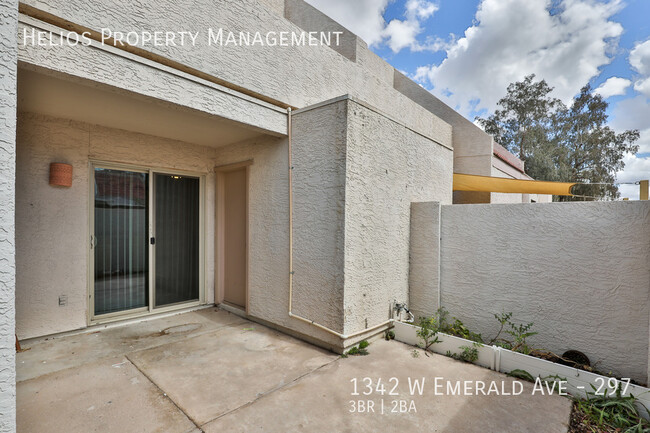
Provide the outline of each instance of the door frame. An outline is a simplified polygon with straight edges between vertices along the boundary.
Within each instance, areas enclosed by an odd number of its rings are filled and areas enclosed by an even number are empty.
[[[246,250],[245,255],[246,259],[245,268],[245,294],[246,304],[243,311],[248,315],[250,302],[249,279],[249,259],[250,253],[249,224],[250,190],[249,186],[250,180],[250,166],[254,163],[252,159],[239,162],[215,167],[216,183],[216,202],[215,259],[215,280],[216,286],[215,303],[220,304],[224,303],[225,290],[225,245],[224,241],[225,227],[225,205],[224,180],[226,173],[244,168],[246,176],[246,184],[245,188],[246,194],[245,200],[246,204],[245,221],[246,232],[245,236]],[[232,308],[240,309],[240,308],[229,304],[225,304]]]
[[[87,326],[145,316],[198,306],[205,304],[205,289],[207,284],[205,268],[206,259],[205,226],[206,222],[205,185],[207,176],[203,173],[169,168],[127,164],[119,162],[89,159],[89,189],[87,245],[88,261],[87,289],[88,301],[86,310],[87,314]],[[155,247],[148,242],[149,279],[148,284],[148,306],[139,308],[99,315],[95,315],[94,300],[95,283],[93,239],[95,228],[94,202],[95,198],[95,168],[100,168],[120,170],[144,173],[148,173],[148,238],[153,237],[154,233],[155,204],[154,195],[154,174],[164,174],[194,177],[199,179],[199,299],[158,307],[154,307],[155,291]]]

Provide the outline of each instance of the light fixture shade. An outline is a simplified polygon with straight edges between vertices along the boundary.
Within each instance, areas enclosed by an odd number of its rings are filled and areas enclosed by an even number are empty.
[[[54,186],[58,186],[69,187],[72,185],[72,165],[64,163],[50,163],[50,171],[49,184]]]

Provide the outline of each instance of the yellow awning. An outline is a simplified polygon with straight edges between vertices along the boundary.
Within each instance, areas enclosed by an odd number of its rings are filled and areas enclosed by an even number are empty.
[[[472,191],[491,192],[514,193],[537,194],[547,194],[568,196],[572,196],[571,189],[576,183],[557,182],[514,179],[453,173],[453,191]]]

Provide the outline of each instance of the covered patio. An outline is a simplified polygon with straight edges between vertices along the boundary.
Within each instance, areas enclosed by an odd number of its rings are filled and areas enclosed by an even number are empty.
[[[70,433],[94,431],[111,432],[135,431],[142,432],[303,431],[320,432],[343,431],[395,431],[402,430],[479,432],[486,431],[529,431],[566,432],[571,404],[565,397],[531,395],[532,384],[525,383],[523,394],[516,396],[459,395],[440,397],[434,391],[435,376],[454,381],[504,381],[506,388],[513,379],[485,369],[437,355],[412,357],[413,347],[394,341],[377,340],[371,343],[368,356],[341,357],[218,308],[207,308],[123,325],[112,325],[65,336],[26,341],[17,357],[17,419],[19,432],[65,431]],[[386,394],[363,395],[362,381],[366,376],[386,383]],[[374,411],[351,413],[351,400],[374,401]],[[422,393],[410,394],[408,379],[426,381]],[[411,402],[417,410],[393,411],[393,400]],[[398,378],[397,395],[387,395],[392,386],[391,378]],[[353,378],[359,381],[359,396],[354,396]]]

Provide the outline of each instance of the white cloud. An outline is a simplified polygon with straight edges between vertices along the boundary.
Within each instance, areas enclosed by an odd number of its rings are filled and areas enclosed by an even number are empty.
[[[404,9],[404,19],[393,19],[387,24],[383,17],[386,7],[393,0],[306,0],[310,4],[329,16],[362,38],[370,46],[377,46],[385,43],[393,52],[398,52],[408,47],[413,51],[431,50],[435,51],[440,50],[444,46],[441,40],[435,38],[419,42],[418,37],[423,31],[422,22],[432,17],[439,8],[437,4],[426,0],[407,0]]]
[[[644,95],[639,95],[633,98],[626,99],[617,103],[613,110],[610,124],[616,131],[620,132],[627,129],[640,129],[640,139],[636,142],[640,147],[639,153],[650,153],[650,101]],[[616,175],[618,182],[633,182],[650,178],[650,158],[636,155],[627,155],[624,159],[625,165],[624,169]],[[627,197],[634,201],[639,198],[639,186],[635,185],[620,185],[621,197]]]
[[[625,95],[627,88],[633,83],[629,80],[624,78],[616,77],[610,77],[596,89],[593,91],[606,99],[612,96],[621,95]]]
[[[639,158],[638,156],[629,154],[624,158],[625,166],[623,171],[616,174],[617,182],[632,183],[641,180],[648,180],[650,177],[650,158]],[[626,197],[632,200],[639,200],[640,185],[628,184],[619,185],[619,189],[622,198]]]
[[[639,75],[638,79],[634,84],[634,89],[640,93],[650,97],[650,40],[637,44],[634,49],[630,53],[629,62],[632,67]]]
[[[548,9],[555,3],[550,0],[483,0],[476,14],[474,25],[466,30],[463,37],[454,42],[447,50],[447,57],[441,64],[420,67],[416,72],[415,79],[433,87],[434,93],[467,116],[474,110],[486,109],[491,112],[495,109],[497,100],[504,95],[507,85],[533,73],[555,87],[555,96],[568,103],[584,84],[599,73],[599,68],[612,60],[609,56],[623,30],[622,25],[609,20],[621,7],[621,0],[612,0],[606,3],[594,0],[562,0],[552,15]]]
[[[387,44],[393,52],[397,53],[403,49],[408,47],[413,51],[421,51],[427,49],[439,50],[440,44],[435,41],[421,45],[416,38],[423,32],[421,22],[431,17],[438,10],[439,6],[429,1],[419,0],[408,0],[405,5],[405,20],[394,19],[389,22],[383,34],[387,40]]]
[[[635,47],[630,53],[629,61],[631,66],[639,73],[646,76],[650,75],[650,40],[645,41],[645,42],[637,44]]]
[[[641,94],[633,98],[626,99],[617,103],[613,108],[610,122],[610,126],[618,132],[630,129],[638,129],[640,132],[640,139],[636,142],[640,147],[639,153],[650,153],[650,100]]]

